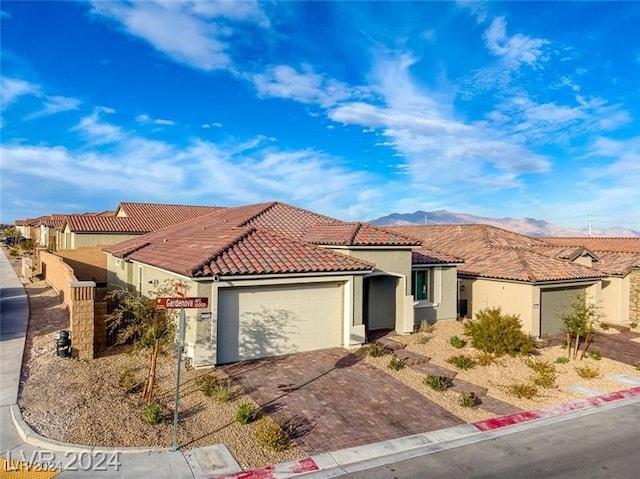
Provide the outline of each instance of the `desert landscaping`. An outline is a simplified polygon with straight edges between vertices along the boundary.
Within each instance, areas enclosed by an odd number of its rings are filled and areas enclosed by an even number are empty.
[[[170,447],[175,375],[175,363],[173,357],[161,356],[158,363],[157,386],[154,398],[166,420],[156,425],[149,424],[142,414],[144,403],[138,385],[143,384],[147,370],[147,356],[127,353],[128,346],[114,346],[92,361],[59,358],[56,354],[55,338],[57,332],[68,327],[68,313],[55,291],[43,281],[35,279],[25,285],[29,299],[30,316],[19,404],[26,422],[36,431],[46,437],[70,443],[116,447]],[[523,410],[543,407],[585,397],[569,388],[576,385],[603,393],[623,389],[625,385],[606,378],[614,374],[638,375],[636,368],[590,353],[582,361],[556,362],[558,358],[567,356],[566,347],[550,346],[535,350],[534,361],[547,361],[555,367],[554,382],[551,388],[538,387],[538,394],[532,399],[518,398],[507,392],[509,384],[530,382],[534,372],[523,357],[501,356],[485,366],[478,365],[462,371],[446,362],[451,356],[461,354],[477,357],[479,353],[468,344],[461,321],[438,322],[413,335],[393,336],[393,340],[405,344],[407,351],[430,358],[430,364],[457,371],[457,378],[487,389],[490,396]],[[275,452],[259,445],[255,438],[256,430],[271,418],[264,417],[245,426],[236,422],[236,413],[241,403],[256,405],[249,396],[232,384],[229,400],[217,401],[204,395],[198,377],[206,375],[225,381],[222,370],[202,370],[188,369],[182,377],[178,442],[182,448],[189,449],[221,443],[226,445],[243,468],[256,467],[303,457],[306,453],[294,444],[284,451]],[[419,392],[466,422],[486,419],[496,415],[478,407],[464,407],[459,404],[459,394],[452,391],[435,391],[424,383],[425,375],[408,367],[393,370],[388,367],[392,354],[375,357],[367,354],[368,346],[353,352],[369,363]],[[597,371],[597,377],[590,379],[581,378],[575,369],[579,364]],[[456,349],[449,341],[452,336],[463,338],[464,346]],[[14,259],[12,263],[17,271],[18,262]]]

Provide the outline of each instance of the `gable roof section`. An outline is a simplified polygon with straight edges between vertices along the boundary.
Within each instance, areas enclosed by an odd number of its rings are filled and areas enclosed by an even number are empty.
[[[539,238],[549,244],[563,246],[581,246],[592,251],[606,251],[617,252],[640,253],[640,237],[551,237],[544,237]]]
[[[302,238],[321,222],[326,225],[327,217],[281,203],[273,202],[218,209],[206,215],[134,238],[103,249],[118,257],[130,259],[189,276],[224,276],[324,272],[367,272],[374,267],[371,263],[317,246]],[[375,233],[400,243],[419,244],[419,242],[375,227],[369,228],[332,220],[332,230],[338,231],[337,244],[344,239],[344,232],[351,233],[352,241],[378,241]],[[334,225],[348,225],[343,228],[333,228]]]
[[[429,248],[462,258],[465,263],[458,267],[459,274],[491,278],[530,282],[540,282],[570,280],[581,280],[603,277],[601,273],[585,266],[575,264],[537,252],[535,248],[548,247],[546,242],[488,225],[465,224],[461,225],[393,226],[388,229],[421,239],[425,248]]]
[[[70,231],[77,233],[116,233],[142,234],[164,228],[174,224],[193,219],[221,209],[216,207],[162,204],[121,202],[118,211],[122,210],[127,216],[116,216],[115,212],[90,213],[67,216],[67,224]]]
[[[118,257],[127,258],[191,277],[210,277],[214,275],[229,276],[271,274],[334,272],[365,272],[373,269],[373,264],[313,245],[300,242],[266,230],[258,230],[254,227],[237,227],[231,224],[222,224],[190,229],[177,235],[152,233],[104,249]]]

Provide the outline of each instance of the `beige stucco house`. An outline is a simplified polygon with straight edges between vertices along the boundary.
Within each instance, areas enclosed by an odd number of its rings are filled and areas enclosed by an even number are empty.
[[[391,329],[401,333],[412,333],[415,324],[430,307],[429,319],[455,318],[455,268],[459,259],[441,256],[422,257],[420,268],[433,276],[428,290],[432,297],[424,299],[417,310],[413,282],[414,255],[421,245],[419,240],[363,223],[348,223],[278,202],[219,209],[198,218],[143,235],[106,248],[109,285],[133,288],[149,296],[156,286],[167,281],[185,283],[190,295],[209,298],[207,310],[187,310],[186,353],[195,366],[208,366],[262,357],[333,347],[353,347],[365,342],[369,331]]]
[[[602,282],[601,303],[608,322],[626,324],[634,322],[640,322],[640,238],[589,237],[585,238],[567,237],[541,238],[552,246],[546,249],[548,253],[569,259],[577,258],[573,261],[583,260],[584,264],[605,275]]]
[[[560,315],[568,308],[573,295],[586,292],[587,297],[596,301],[605,301],[609,293],[603,293],[603,280],[606,275],[590,266],[590,252],[581,252],[572,258],[561,258],[549,249],[550,245],[541,240],[529,237],[491,226],[463,224],[459,225],[399,226],[389,227],[390,230],[420,239],[425,247],[461,258],[465,261],[457,268],[458,286],[458,314],[462,317],[473,317],[481,310],[488,307],[501,307],[504,313],[519,315],[523,330],[532,336],[541,336],[563,332],[563,325]]]

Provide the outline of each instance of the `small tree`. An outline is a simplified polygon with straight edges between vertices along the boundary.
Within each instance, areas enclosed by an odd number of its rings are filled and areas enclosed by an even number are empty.
[[[132,341],[133,345],[133,352],[147,352],[149,356],[149,373],[145,386],[143,396],[148,405],[153,401],[153,390],[155,382],[157,358],[159,354],[165,353],[171,350],[176,331],[175,310],[159,310],[155,308],[155,298],[165,296],[175,296],[173,284],[170,280],[152,290],[148,298],[136,291],[123,288],[115,290],[109,293],[108,298],[118,303],[116,309],[106,317],[109,330],[118,330],[117,343],[122,344]]]
[[[584,337],[583,348],[579,360],[582,360],[591,341],[592,341],[594,332],[599,325],[606,317],[602,310],[600,305],[590,300],[585,293],[580,293],[572,297],[570,304],[566,311],[560,316],[564,324],[565,330],[567,337],[567,344],[568,356],[571,357],[571,348],[574,336],[575,338],[575,350],[573,356],[575,360],[578,353],[581,338]]]

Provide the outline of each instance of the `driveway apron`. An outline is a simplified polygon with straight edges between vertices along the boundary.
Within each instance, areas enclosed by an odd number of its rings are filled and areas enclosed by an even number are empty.
[[[444,428],[463,423],[460,419],[407,386],[342,349],[324,350],[244,362],[226,366],[224,370],[262,407],[265,412],[280,421],[288,421],[294,425],[295,431],[293,435],[296,442],[308,455],[362,445]]]

